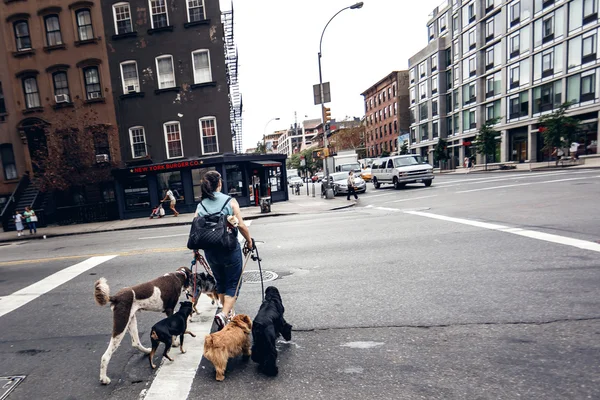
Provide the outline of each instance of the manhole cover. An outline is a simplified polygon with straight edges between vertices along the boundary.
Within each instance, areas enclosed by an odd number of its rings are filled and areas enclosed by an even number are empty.
[[[243,272],[242,279],[244,283],[260,283],[261,279],[260,270],[249,270]],[[274,280],[278,278],[278,276],[276,273],[269,271],[264,271],[263,269],[262,274],[263,282],[269,282]]]
[[[23,376],[10,376],[0,377],[0,400],[6,399],[9,395],[16,387],[20,383],[24,380],[26,376],[22,375]]]

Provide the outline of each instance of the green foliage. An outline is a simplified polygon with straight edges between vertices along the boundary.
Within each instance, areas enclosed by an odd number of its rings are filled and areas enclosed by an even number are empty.
[[[408,154],[408,144],[405,140],[400,148],[400,153],[401,155]]]
[[[256,147],[255,154],[266,154],[266,148],[262,141],[258,141]]]
[[[553,150],[554,147],[561,148],[569,147],[570,145],[575,139],[580,130],[580,121],[572,117],[565,116],[567,110],[571,103],[567,102],[561,105],[558,110],[539,118],[539,125],[544,141],[544,150]]]
[[[318,169],[322,169],[323,163],[321,159],[313,159],[312,154],[314,149],[305,149],[304,151],[294,154],[289,158],[287,163],[288,169],[297,169],[303,174],[307,169],[310,174],[315,173]],[[301,166],[301,157],[303,155],[306,162],[305,167]]]
[[[497,138],[501,134],[492,127],[498,122],[498,118],[495,118],[487,121],[484,125],[479,131],[476,138],[476,149],[477,153],[485,156],[487,161],[487,156],[495,154],[496,150],[497,144],[501,142],[501,138]]]
[[[380,156],[381,157],[388,157],[390,154],[390,152],[386,150],[383,150]]]
[[[447,146],[447,141],[440,137],[434,149],[434,156],[435,160],[440,161],[444,161],[448,159]]]

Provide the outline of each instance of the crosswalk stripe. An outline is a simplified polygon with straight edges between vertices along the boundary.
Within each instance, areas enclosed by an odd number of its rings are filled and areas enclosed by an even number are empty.
[[[100,264],[117,257],[117,255],[107,255],[109,256],[92,257],[86,260],[59,271],[37,282],[10,295],[4,297],[0,297],[0,317],[17,309],[65,283],[92,268]]]

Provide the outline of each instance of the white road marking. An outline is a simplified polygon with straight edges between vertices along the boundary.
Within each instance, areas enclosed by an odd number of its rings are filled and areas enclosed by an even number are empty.
[[[451,217],[435,214],[416,211],[405,211],[405,213],[435,219],[462,224],[502,232],[514,234],[535,239],[574,247],[586,250],[600,252],[600,244],[588,241],[557,235],[511,227],[506,226],[459,218]]]
[[[100,264],[117,257],[117,255],[110,255],[106,256],[101,256],[93,257],[59,271],[29,286],[4,297],[0,297],[0,317],[17,309],[65,283],[94,267]]]
[[[437,195],[431,195],[429,196],[423,196],[419,197],[402,199],[398,200],[391,201],[391,203],[402,202],[414,200],[424,199],[428,198],[437,197]]]
[[[468,193],[480,191],[494,190],[522,186],[527,186],[539,184],[545,184],[558,182],[562,182],[578,180],[589,179],[589,177],[581,177],[579,178],[569,178],[553,180],[549,181],[533,182],[523,183],[499,186],[474,189],[462,191],[458,191],[455,193]]]
[[[592,172],[588,170],[574,172],[572,171],[563,171],[557,172],[539,173],[531,174],[521,173],[517,175],[511,175],[510,177],[477,179],[472,179],[460,181],[465,185],[472,184],[482,184],[490,182],[495,182],[512,180],[529,179],[540,177],[560,176],[576,174],[580,174]],[[443,187],[448,187],[451,185],[444,185],[449,182],[439,182],[435,184],[438,186],[443,185]],[[450,181],[453,182],[459,182],[457,181]]]
[[[196,334],[195,338],[189,335],[185,335],[184,344],[185,355],[180,352],[178,347],[173,347],[170,352],[170,356],[175,360],[172,362],[164,358],[161,366],[160,366],[150,387],[145,393],[139,396],[145,400],[162,400],[187,399],[199,365],[203,356],[204,341],[205,335],[209,334],[213,323],[214,316],[216,312],[216,305],[211,305],[211,301],[207,296],[202,295],[199,300],[197,307],[201,314],[194,314],[193,319],[188,325],[188,330]],[[161,357],[163,352],[159,351],[155,357]]]

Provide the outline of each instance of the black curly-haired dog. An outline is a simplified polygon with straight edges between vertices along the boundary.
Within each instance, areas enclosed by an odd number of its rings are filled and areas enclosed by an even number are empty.
[[[259,364],[259,370],[269,376],[276,376],[278,373],[278,368],[276,364],[277,353],[276,344],[277,337],[281,334],[286,341],[291,340],[292,325],[286,322],[284,318],[284,308],[279,291],[276,287],[271,286],[266,289],[265,298],[253,322],[252,330],[253,342],[251,353],[251,357],[253,361]]]

